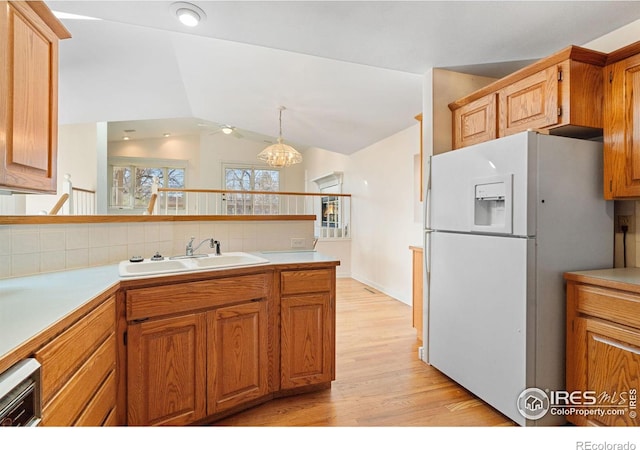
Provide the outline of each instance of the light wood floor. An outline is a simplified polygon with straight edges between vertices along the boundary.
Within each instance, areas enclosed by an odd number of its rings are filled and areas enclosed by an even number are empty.
[[[410,307],[352,279],[337,279],[337,296],[336,379],[328,390],[286,398],[277,399],[217,422],[216,425],[257,426],[491,426],[514,425],[511,421],[475,397],[433,368],[418,360],[416,333],[411,324],[411,311]]]

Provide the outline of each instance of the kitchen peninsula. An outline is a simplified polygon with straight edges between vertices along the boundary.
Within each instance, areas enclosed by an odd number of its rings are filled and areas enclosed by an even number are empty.
[[[42,365],[42,425],[132,425],[209,423],[224,416],[279,396],[328,388],[335,377],[335,269],[340,262],[312,251],[297,252],[254,252],[269,262],[260,265],[145,277],[119,277],[117,264],[0,280],[0,373],[25,358],[34,356]],[[179,392],[180,403],[175,403],[175,392]]]

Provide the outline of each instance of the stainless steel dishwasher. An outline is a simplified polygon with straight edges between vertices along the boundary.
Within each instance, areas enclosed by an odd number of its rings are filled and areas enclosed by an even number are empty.
[[[28,358],[16,364],[0,375],[0,426],[37,426],[41,420],[41,406],[40,365],[36,359]]]

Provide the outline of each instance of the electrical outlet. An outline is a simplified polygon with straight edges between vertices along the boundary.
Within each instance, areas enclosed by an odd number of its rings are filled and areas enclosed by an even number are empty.
[[[305,238],[291,238],[291,248],[305,248],[306,242]]]
[[[624,233],[623,227],[626,227],[626,232],[631,234],[632,230],[632,226],[633,216],[629,215],[616,215],[615,218],[615,233]]]

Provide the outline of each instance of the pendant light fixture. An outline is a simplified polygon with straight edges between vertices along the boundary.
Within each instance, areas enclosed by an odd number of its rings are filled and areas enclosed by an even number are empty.
[[[283,105],[279,109],[279,136],[276,143],[269,146],[258,154],[258,158],[273,167],[285,167],[302,162],[302,155],[292,147],[283,143],[282,132],[282,111],[286,109]]]

